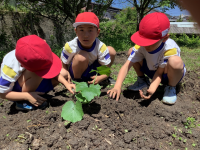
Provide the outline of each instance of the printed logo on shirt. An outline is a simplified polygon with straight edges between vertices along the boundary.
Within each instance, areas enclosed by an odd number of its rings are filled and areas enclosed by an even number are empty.
[[[107,48],[107,47],[104,43],[100,49],[100,52],[103,53]]]
[[[166,51],[165,50],[164,56],[172,56],[177,54],[177,49],[175,48],[171,48],[173,49],[170,49]]]
[[[110,58],[109,52],[108,54],[107,54],[103,57],[107,60],[109,58]]]
[[[17,73],[11,68],[6,65],[5,64],[2,70],[4,74],[11,78],[14,78],[15,77]]]
[[[10,86],[11,82],[10,82],[6,80],[1,77],[0,80],[0,85],[8,87]]]
[[[68,43],[66,43],[64,47],[64,48],[67,52],[71,54],[72,53],[72,49],[70,47]]]

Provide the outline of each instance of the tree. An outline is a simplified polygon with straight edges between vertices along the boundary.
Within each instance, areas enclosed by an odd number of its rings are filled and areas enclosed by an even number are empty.
[[[137,13],[137,32],[139,29],[139,24],[142,18],[151,11],[157,9],[155,8],[160,8],[162,12],[164,12],[169,9],[174,9],[177,5],[176,0],[126,0],[124,1],[128,2],[136,9]]]
[[[17,6],[18,9],[22,8],[23,9],[25,8],[35,14],[52,20],[61,24],[63,24],[68,20],[73,23],[76,17],[80,12],[84,11],[83,8],[85,8],[85,11],[89,11],[91,8],[91,0],[16,0]],[[98,15],[102,15],[105,10],[113,3],[113,0],[94,0],[93,2],[99,3],[100,4],[98,8],[98,9],[91,10]],[[5,0],[5,2],[8,2],[8,0]]]

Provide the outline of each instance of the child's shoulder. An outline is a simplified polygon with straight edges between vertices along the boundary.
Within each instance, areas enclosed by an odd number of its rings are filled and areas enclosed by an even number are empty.
[[[77,52],[76,51],[76,50],[78,46],[77,42],[78,44],[78,37],[75,37],[73,40],[66,42],[63,48],[65,50],[69,53]]]
[[[174,48],[179,49],[179,47],[175,41],[173,39],[169,38],[165,43],[165,48],[166,50],[173,49]]]

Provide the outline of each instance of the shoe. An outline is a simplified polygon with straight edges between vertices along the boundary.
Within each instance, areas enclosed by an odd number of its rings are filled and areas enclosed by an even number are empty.
[[[16,106],[15,106],[17,110],[30,110],[41,109],[45,109],[47,107],[48,103],[46,101],[42,103],[43,104],[37,107],[28,102],[16,102]]]
[[[116,83],[116,79],[115,81],[112,77],[108,77],[107,79],[110,85],[114,85]]]
[[[101,82],[100,81],[100,85],[113,85],[117,82],[111,77],[108,77],[108,78],[104,80]]]
[[[176,102],[177,98],[176,91],[176,87],[168,86],[166,86],[164,90],[164,95],[162,101],[163,103],[167,104],[172,105]]]
[[[137,80],[133,85],[132,85],[127,88],[128,90],[137,91],[138,91],[144,88],[149,86],[150,84],[149,78],[147,77],[143,78],[145,79],[139,77],[138,75]]]

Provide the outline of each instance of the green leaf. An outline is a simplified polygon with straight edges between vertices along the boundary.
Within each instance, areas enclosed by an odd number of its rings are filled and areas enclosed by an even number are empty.
[[[88,86],[86,82],[75,82],[76,84],[76,92],[82,91],[87,88],[88,88]]]
[[[79,101],[83,104],[89,103],[85,97],[83,97],[81,93],[79,93],[75,95],[76,99]]]
[[[110,76],[111,70],[109,67],[102,65],[104,66],[97,67],[97,70],[100,75],[106,74],[104,75]]]
[[[82,116],[84,115],[82,108],[82,106],[81,102],[78,101],[77,100],[75,105],[73,101],[69,101],[67,102],[66,102],[62,109],[61,116],[64,120],[67,120],[74,123],[75,122],[82,120]]]
[[[95,85],[91,84],[89,88],[86,89],[86,87],[82,92],[82,96],[86,98],[88,102],[89,101],[90,102],[95,96],[99,96],[101,92],[100,89],[101,89],[100,85],[96,84],[98,85]]]

